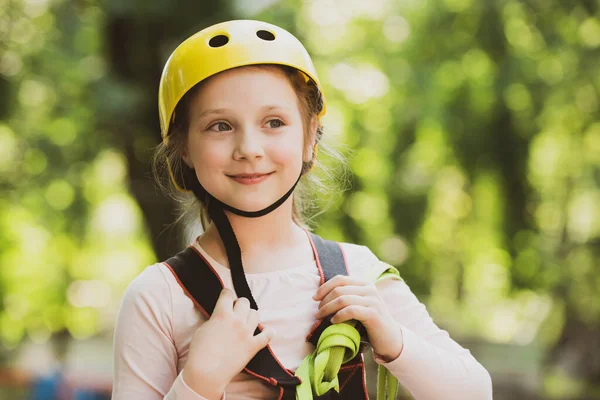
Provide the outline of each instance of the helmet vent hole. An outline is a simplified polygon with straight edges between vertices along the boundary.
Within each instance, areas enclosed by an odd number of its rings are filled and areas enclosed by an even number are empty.
[[[214,48],[219,47],[221,47],[227,44],[229,40],[228,36],[222,35],[218,35],[216,36],[215,36],[209,40],[209,46]]]
[[[260,38],[267,41],[272,41],[275,39],[275,35],[272,33],[268,31],[264,30],[260,30],[256,32],[256,35]]]

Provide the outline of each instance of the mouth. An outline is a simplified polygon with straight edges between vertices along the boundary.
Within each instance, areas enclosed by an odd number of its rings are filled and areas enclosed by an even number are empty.
[[[268,178],[268,177],[275,172],[263,173],[240,174],[232,175],[226,175],[230,178],[238,183],[247,185],[256,184],[261,182]]]
[[[267,173],[258,173],[246,174],[226,175],[232,178],[248,179],[252,179],[259,178],[265,176],[271,175],[274,172],[271,172]]]

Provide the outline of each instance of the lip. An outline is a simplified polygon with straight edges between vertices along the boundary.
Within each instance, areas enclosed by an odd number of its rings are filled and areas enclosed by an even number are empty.
[[[231,179],[241,184],[250,185],[257,184],[265,180],[275,172],[271,172],[264,174],[259,173],[249,174],[227,175]]]

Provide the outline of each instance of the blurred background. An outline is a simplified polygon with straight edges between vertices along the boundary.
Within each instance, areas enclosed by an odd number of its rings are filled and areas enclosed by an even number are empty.
[[[160,140],[157,109],[159,75],[169,54],[183,39],[211,24],[234,18],[252,18],[274,23],[296,34],[312,54],[328,100],[328,112],[324,120],[326,137],[349,155],[350,189],[335,198],[327,211],[315,218],[316,232],[327,238],[366,244],[382,259],[395,266],[438,324],[475,355],[493,376],[495,399],[600,399],[600,113],[600,2],[593,0],[231,0],[227,1],[107,0],[0,0],[0,399],[109,399],[111,385],[113,328],[121,297],[129,282],[148,265],[167,258],[188,243],[190,229],[175,223],[178,207],[155,188],[150,173],[150,156]]]

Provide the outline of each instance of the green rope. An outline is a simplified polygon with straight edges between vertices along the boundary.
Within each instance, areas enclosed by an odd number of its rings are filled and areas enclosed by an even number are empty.
[[[301,379],[302,383],[296,389],[296,400],[313,400],[313,395],[320,396],[332,389],[340,393],[338,375],[341,365],[353,359],[358,353],[360,349],[360,335],[355,327],[357,320],[351,320],[340,323],[333,324],[322,332],[314,352],[305,358],[296,371],[295,375]],[[398,390],[398,380],[384,367],[378,364],[377,400],[386,400],[387,393],[387,399],[394,400]],[[376,282],[387,278],[402,279],[395,268],[390,267],[377,278]]]

